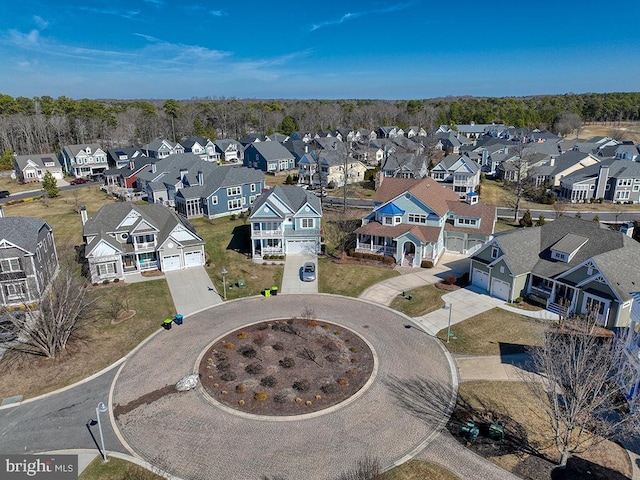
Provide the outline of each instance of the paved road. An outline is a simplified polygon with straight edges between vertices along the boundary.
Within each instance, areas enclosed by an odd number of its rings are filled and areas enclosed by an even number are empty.
[[[618,212],[612,209],[607,211],[595,211],[590,209],[588,204],[584,204],[581,213],[583,219],[591,220],[597,215],[600,221],[606,223],[625,223],[636,220],[640,220],[640,210],[625,210],[626,206],[621,206],[622,211]],[[551,209],[530,209],[532,218],[535,220],[542,214],[547,220],[553,220],[556,216],[555,210]],[[505,207],[498,207],[498,216],[501,217],[513,219],[514,213],[513,209]],[[575,216],[575,211],[566,211],[564,214],[568,216]],[[526,209],[522,208],[519,213],[518,218],[521,218]]]
[[[283,275],[282,285],[280,289],[280,293],[287,294],[310,293],[318,293],[318,284],[317,277],[323,273],[317,269],[316,278],[313,282],[303,282],[301,279],[301,269],[305,262],[310,261],[316,263],[318,267],[316,255],[287,255]]]
[[[71,449],[96,449],[95,445],[86,426],[87,422],[96,418],[96,407],[99,402],[108,402],[109,390],[118,368],[113,368],[105,373],[87,382],[45,397],[25,402],[20,405],[0,408],[0,452],[7,454],[32,453]],[[108,414],[100,414],[106,450],[126,452],[112,429]],[[94,425],[93,430],[95,437],[99,442],[98,428]]]

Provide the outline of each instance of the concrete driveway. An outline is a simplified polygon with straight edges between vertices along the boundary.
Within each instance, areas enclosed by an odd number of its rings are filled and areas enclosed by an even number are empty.
[[[287,294],[310,293],[318,293],[318,285],[317,278],[321,273],[317,268],[316,272],[316,279],[312,282],[303,282],[301,279],[301,269],[305,262],[310,261],[316,263],[316,267],[318,267],[316,256],[307,254],[293,255],[286,255],[285,267],[283,275],[282,286],[279,293]]]
[[[504,301],[490,296],[475,287],[470,286],[466,288],[462,288],[443,295],[442,299],[445,303],[445,307],[419,317],[412,319],[418,324],[429,334],[434,335],[439,331],[447,327],[451,317],[451,325],[452,325],[489,310],[500,305],[504,304]]]
[[[177,313],[181,314],[185,317],[192,314],[222,303],[221,297],[217,292],[211,280],[204,267],[201,266],[165,272],[165,275]]]

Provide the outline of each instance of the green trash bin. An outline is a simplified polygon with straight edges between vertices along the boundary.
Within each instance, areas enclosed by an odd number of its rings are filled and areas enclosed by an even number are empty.
[[[271,295],[271,290],[269,289],[265,289],[264,294],[265,297],[270,297]]]
[[[277,286],[273,286],[270,290],[271,290],[271,294],[275,296],[275,294],[276,296],[278,292],[278,288]]]

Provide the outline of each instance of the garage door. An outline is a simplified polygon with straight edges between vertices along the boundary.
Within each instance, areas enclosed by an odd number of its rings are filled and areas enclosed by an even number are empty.
[[[509,292],[510,288],[508,283],[494,278],[492,281],[491,290],[491,295],[502,300],[508,301],[509,297]]]
[[[185,253],[185,266],[189,267],[192,266],[198,266],[202,265],[202,257],[201,252],[197,251],[195,252],[189,252]]]
[[[287,254],[316,254],[316,242],[311,240],[287,240]]]
[[[471,254],[478,250],[478,249],[484,245],[484,242],[480,240],[474,239],[469,239],[467,243],[467,247],[466,252],[467,254]]]
[[[447,250],[453,252],[463,252],[465,243],[463,238],[453,237],[451,237],[447,239]]]
[[[474,268],[472,276],[472,285],[480,288],[488,292],[488,287],[489,275],[488,273],[478,269]]]
[[[175,255],[171,256],[167,256],[163,257],[163,270],[165,271],[169,271],[173,270],[180,269],[180,256],[178,255]]]

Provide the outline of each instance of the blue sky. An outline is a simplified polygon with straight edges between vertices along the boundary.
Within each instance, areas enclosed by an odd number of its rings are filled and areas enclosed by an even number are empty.
[[[497,96],[628,91],[640,90],[640,1],[581,1],[577,4],[568,0],[444,2],[440,1],[344,1],[302,2],[278,1],[104,0],[21,0],[0,5],[0,93],[16,96],[68,96],[72,98],[187,98],[199,97],[356,99],[418,99],[454,95]]]

